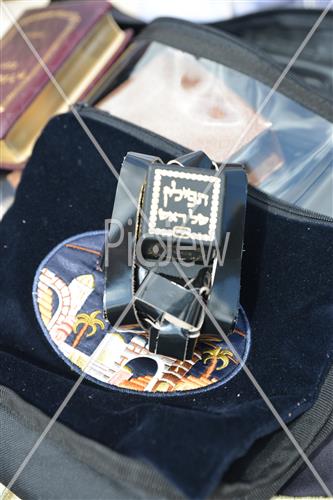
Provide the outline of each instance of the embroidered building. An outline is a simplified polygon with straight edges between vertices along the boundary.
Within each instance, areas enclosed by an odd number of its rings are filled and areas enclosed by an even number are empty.
[[[45,267],[41,272],[37,288],[37,303],[42,319],[52,338],[66,357],[88,374],[108,384],[133,390],[152,392],[170,392],[194,389],[206,386],[218,380],[210,376],[206,377],[204,373],[197,376],[189,373],[193,367],[202,357],[198,352],[194,353],[192,360],[183,361],[152,353],[147,348],[148,340],[144,333],[138,332],[128,341],[128,331],[118,333],[114,332],[106,334],[91,357],[82,352],[78,348],[68,344],[66,340],[73,330],[78,312],[94,289],[94,276],[90,274],[78,276],[68,285],[54,273]],[[149,367],[149,373],[145,372],[144,366],[148,361]]]
[[[73,279],[69,285],[68,285],[54,273],[45,267],[41,272],[39,279],[37,290],[37,300],[39,309],[42,319],[52,338],[57,344],[66,340],[67,336],[71,333],[76,319],[76,315],[89,296],[93,292],[95,285],[93,274],[81,275]],[[55,311],[53,314],[54,297],[54,293],[58,303]]]
[[[120,387],[134,390],[138,390],[150,392],[173,392],[177,390],[192,389],[203,387],[210,384],[216,380],[202,375],[198,377],[188,374],[194,365],[201,360],[201,355],[195,352],[192,360],[183,361],[151,353],[147,348],[147,340],[144,336],[136,335],[132,338],[130,342],[126,343],[121,334],[117,333],[107,334],[99,346],[93,361],[87,372],[107,383]],[[132,360],[153,360],[156,366],[154,375],[145,374],[135,377],[130,367]]]

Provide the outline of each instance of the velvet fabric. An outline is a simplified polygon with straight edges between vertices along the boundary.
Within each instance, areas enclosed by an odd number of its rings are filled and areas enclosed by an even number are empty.
[[[6,215],[0,225],[0,382],[49,415],[54,413],[74,383],[77,377],[50,347],[39,326],[33,308],[31,291],[35,273],[42,259],[62,240],[83,232],[103,229],[105,219],[110,217],[116,186],[115,178],[72,114],[67,114],[53,119],[44,131],[24,172],[15,203]],[[248,200],[242,279],[241,302],[249,318],[252,329],[252,342],[247,365],[275,407],[286,422],[295,418],[314,403],[320,386],[331,362],[333,309],[332,260],[333,223],[304,218],[259,202],[250,196]],[[205,497],[212,492],[230,465],[245,453],[257,439],[277,429],[279,425],[243,370],[226,385],[206,389],[190,395],[136,394],[117,388],[105,389],[86,380],[82,383],[60,416],[60,420],[71,428],[124,454],[153,464],[186,495],[193,498]],[[94,119],[85,117],[85,122],[114,165],[119,168],[125,153],[132,151],[160,156],[169,161],[170,155],[130,134]],[[175,156],[184,152],[175,146]]]

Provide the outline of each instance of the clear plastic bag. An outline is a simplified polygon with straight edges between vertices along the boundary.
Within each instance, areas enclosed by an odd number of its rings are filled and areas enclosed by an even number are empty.
[[[297,205],[333,217],[332,187],[333,183],[332,154],[332,124],[296,102],[275,91],[270,96],[271,89],[266,85],[244,74],[218,63],[186,53],[153,41],[148,47],[140,60],[133,68],[127,80],[121,84],[98,105],[107,112],[152,131],[193,150],[201,149],[218,162],[231,161],[245,163],[247,167],[249,182],[265,192]]]

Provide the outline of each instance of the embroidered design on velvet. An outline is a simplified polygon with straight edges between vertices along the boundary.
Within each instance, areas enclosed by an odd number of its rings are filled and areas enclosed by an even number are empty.
[[[104,231],[77,235],[59,245],[43,260],[37,271],[33,287],[33,298],[36,315],[44,333],[55,350],[73,369],[86,372],[89,379],[101,384],[135,391],[172,393],[180,391],[197,390],[219,383],[225,383],[238,373],[247,357],[250,343],[250,329],[244,312],[241,308],[238,322],[235,329],[228,337],[244,362],[239,362],[228,345],[219,338],[213,335],[201,336],[194,354],[192,360],[182,361],[149,352],[147,333],[140,328],[138,324],[123,325],[115,331],[103,316],[102,310],[104,277],[99,267],[100,250],[104,243]]]

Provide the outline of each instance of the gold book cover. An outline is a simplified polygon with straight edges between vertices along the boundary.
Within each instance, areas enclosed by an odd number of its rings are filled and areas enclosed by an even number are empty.
[[[110,68],[127,44],[131,36],[131,32],[121,30],[110,14],[111,4],[104,0],[97,0],[93,2],[74,1],[54,3],[49,7],[26,11],[17,22],[19,26],[12,26],[1,41],[0,89],[1,93],[0,114],[0,168],[11,169],[22,168],[31,153],[34,144],[43,127],[53,115],[64,112],[87,93],[92,91],[94,86]],[[57,82],[57,86],[49,79],[49,71]]]

